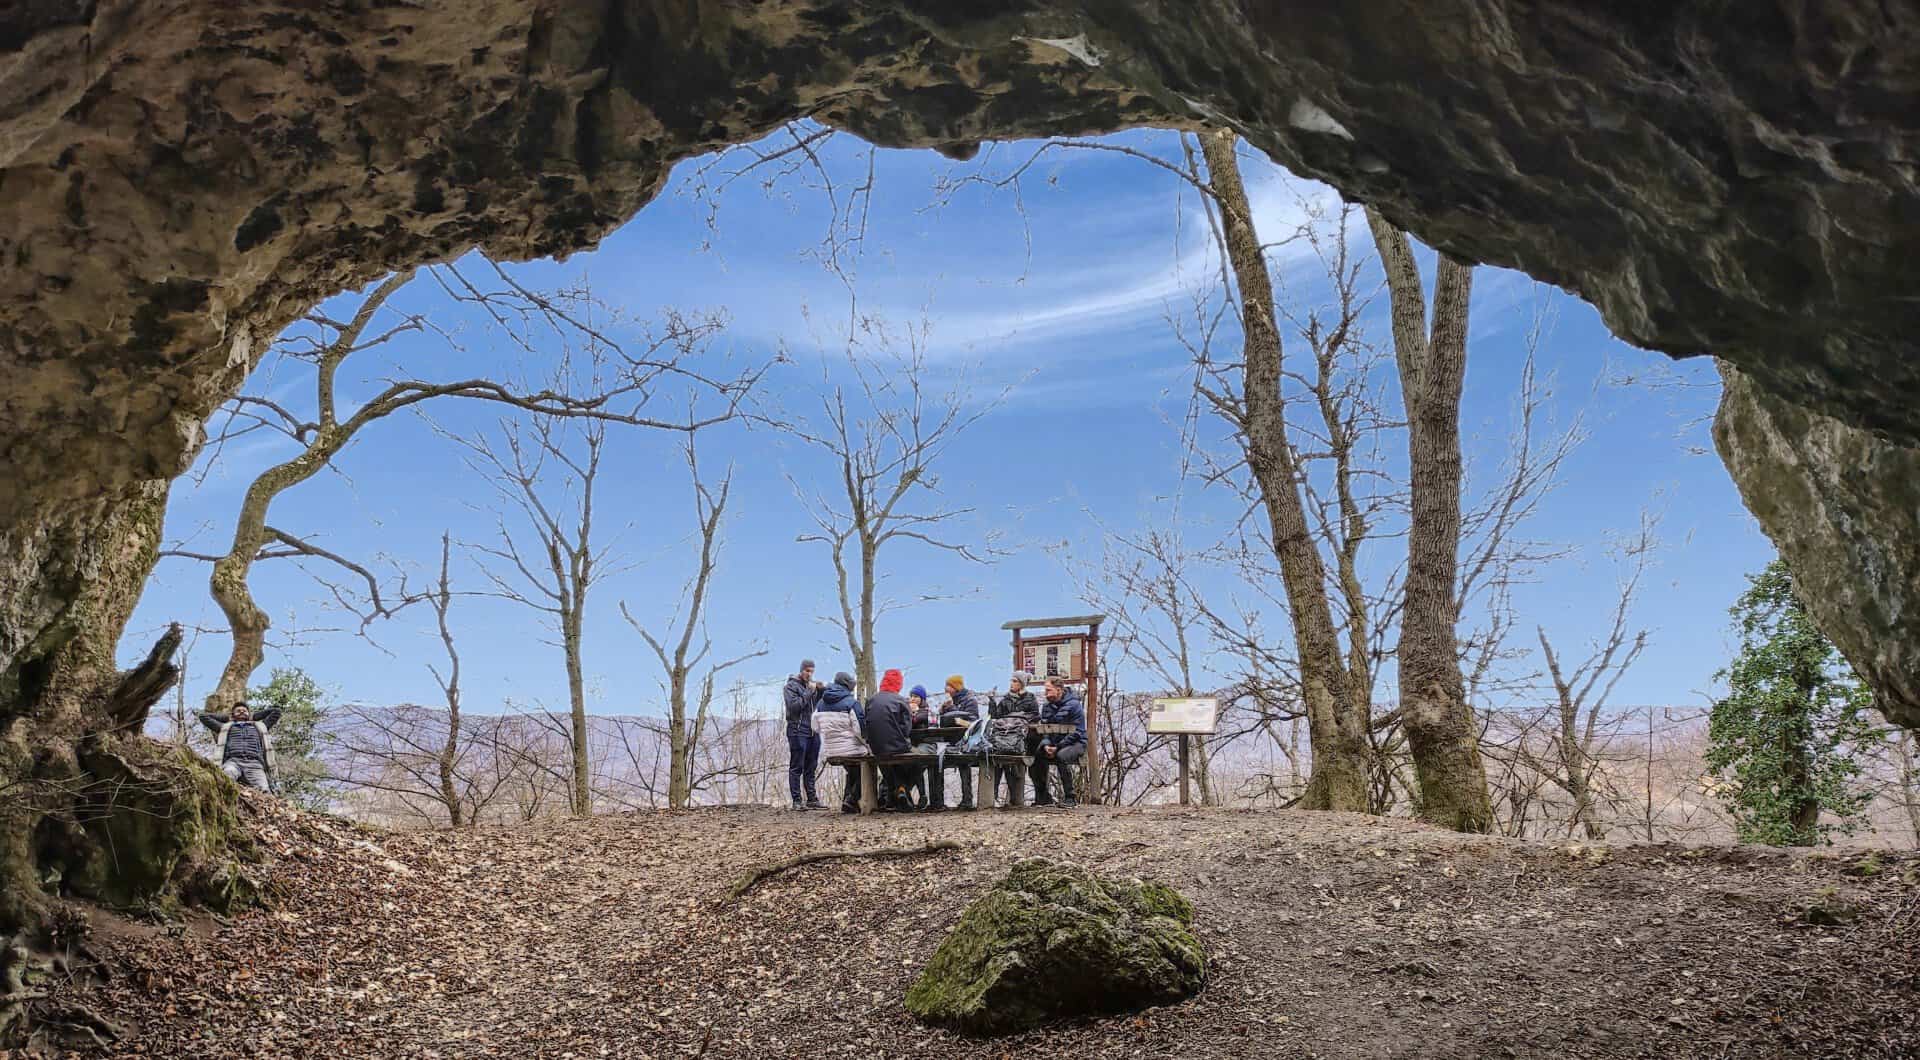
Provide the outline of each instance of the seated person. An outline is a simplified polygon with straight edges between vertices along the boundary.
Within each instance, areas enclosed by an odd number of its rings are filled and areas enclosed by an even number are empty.
[[[864,713],[854,692],[855,680],[849,673],[837,673],[833,684],[819,693],[810,721],[813,736],[820,744],[820,758],[865,756],[870,752],[864,736]],[[850,814],[858,812],[862,788],[860,765],[846,764],[840,811]]]
[[[1011,675],[1008,694],[1002,698],[989,694],[989,714],[992,719],[1021,718],[1032,724],[1039,720],[1041,708],[1037,699],[1027,686],[1032,676],[1025,671],[1017,671]],[[1024,803],[1025,771],[1017,762],[1003,765],[995,763],[993,782],[996,800],[1003,779],[1006,784],[1009,804],[1018,805]]]
[[[265,708],[256,719],[247,703],[239,702],[228,716],[210,712],[199,714],[199,721],[214,733],[222,771],[241,785],[265,791],[271,789],[275,761],[269,732],[281,717],[279,708]]]
[[[980,716],[980,705],[977,695],[966,688],[963,675],[955,674],[948,678],[945,685],[948,702],[941,712],[940,723],[947,727],[964,727],[972,725]],[[957,769],[961,786],[961,799],[955,809],[963,811],[975,810],[973,790],[973,763],[959,759],[946,767]]]
[[[873,754],[879,757],[911,754],[911,713],[906,700],[900,693],[904,680],[901,671],[890,668],[882,677],[881,690],[870,697],[866,705],[867,740]],[[920,767],[915,765],[891,765],[881,767],[885,790],[889,796],[889,808],[895,812],[912,812],[913,806],[907,790]]]
[[[1087,740],[1084,706],[1078,692],[1070,688],[1059,677],[1049,677],[1045,686],[1045,699],[1038,719],[1042,724],[1075,726],[1072,732],[1038,736],[1034,751],[1036,758],[1031,768],[1035,795],[1034,805],[1040,806],[1056,804],[1049,790],[1049,771],[1057,771],[1061,794],[1058,805],[1069,808],[1076,805],[1073,776],[1074,766],[1086,752]]]
[[[915,740],[914,752],[935,758],[916,777],[911,789],[917,809],[928,812],[945,811],[944,794],[941,774],[942,770],[936,767],[938,760],[938,748],[927,742],[921,731],[939,727],[939,714],[930,707],[924,686],[916,685],[908,692],[908,703]]]

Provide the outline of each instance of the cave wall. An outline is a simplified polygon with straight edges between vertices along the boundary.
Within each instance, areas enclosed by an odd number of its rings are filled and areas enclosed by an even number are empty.
[[[1717,353],[1772,399],[1814,411],[1894,452],[1920,441],[1920,358],[1914,354],[1914,265],[1920,246],[1920,15],[1907,0],[1630,5],[1512,0],[1301,0],[1290,2],[827,0],[425,0],[407,5],[359,0],[232,4],[214,0],[29,0],[0,6],[0,495],[0,694],[107,611],[73,607],[94,566],[123,548],[122,506],[151,494],[191,462],[205,417],[238,387],[270,336],[314,301],[397,268],[481,248],[506,259],[562,254],[591,245],[655,195],[673,163],[809,115],[884,144],[934,146],[959,155],[984,137],[1100,132],[1140,124],[1228,123],[1283,164],[1372,203],[1427,242],[1467,259],[1518,268],[1589,297],[1623,338],[1678,355]],[[1889,568],[1835,565],[1835,583],[1914,578],[1920,558],[1894,554]],[[1831,503],[1763,515],[1770,533],[1832,517]],[[1821,476],[1819,464],[1754,455],[1777,475]],[[1920,645],[1920,615],[1901,611],[1883,631]],[[1846,614],[1824,615],[1842,645],[1863,643]],[[1862,541],[1882,534],[1868,503],[1855,530]],[[1881,667],[1883,694],[1914,706]]]

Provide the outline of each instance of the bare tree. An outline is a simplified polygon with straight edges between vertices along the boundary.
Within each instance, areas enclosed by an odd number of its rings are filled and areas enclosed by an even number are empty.
[[[902,603],[881,598],[880,552],[895,541],[911,541],[984,564],[995,554],[990,540],[980,547],[960,540],[951,527],[974,510],[932,502],[941,495],[936,463],[966,431],[999,404],[999,399],[974,406],[964,380],[935,389],[926,355],[927,324],[895,334],[874,318],[864,318],[847,345],[846,369],[853,382],[831,387],[822,399],[825,425],[790,429],[834,460],[837,480],[833,489],[808,490],[793,484],[817,530],[799,535],[798,541],[826,544],[835,579],[839,614],[834,617],[852,654],[860,695],[870,694],[877,686],[875,643],[878,618]]]
[[[1314,760],[1302,806],[1312,809],[1367,812],[1372,754],[1369,738],[1371,707],[1364,688],[1348,667],[1325,590],[1328,572],[1311,530],[1299,483],[1305,478],[1288,434],[1283,391],[1283,352],[1265,250],[1255,226],[1236,156],[1236,139],[1231,132],[1207,131],[1199,135],[1216,223],[1237,286],[1242,345],[1240,364],[1206,365],[1211,381],[1198,384],[1207,401],[1235,430],[1269,524],[1271,546],[1280,566],[1293,629],[1301,695],[1307,716]]]
[[[706,661],[713,645],[704,625],[707,599],[719,558],[719,536],[731,490],[731,467],[714,489],[701,480],[695,446],[690,436],[683,450],[693,488],[694,509],[700,542],[696,572],[683,590],[672,621],[678,626],[667,635],[674,641],[671,650],[632,615],[624,600],[619,604],[622,614],[650,647],[661,665],[668,702],[666,733],[669,750],[668,807],[687,808],[694,793],[694,763],[705,734],[715,690],[715,679],[726,670],[767,653],[764,648],[708,665],[702,675],[692,718],[688,716],[689,679]],[[697,650],[693,646],[697,635],[700,641]]]
[[[1607,702],[1616,686],[1648,644],[1648,630],[1628,628],[1631,608],[1654,547],[1652,521],[1644,521],[1636,539],[1621,549],[1629,567],[1619,592],[1609,628],[1584,659],[1568,668],[1555,650],[1544,627],[1536,627],[1554,698],[1549,712],[1554,726],[1552,762],[1532,761],[1528,763],[1565,791],[1572,802],[1570,827],[1581,828],[1589,839],[1603,839],[1607,831],[1596,804],[1596,780],[1601,764],[1600,748],[1614,733],[1605,725]]]
[[[1397,363],[1408,423],[1410,510],[1407,543],[1408,558],[1397,650],[1401,721],[1407,734],[1418,781],[1417,815],[1430,823],[1461,831],[1489,831],[1493,818],[1472,708],[1467,702],[1456,633],[1463,467],[1459,423],[1464,378],[1472,266],[1443,253],[1439,257],[1430,332],[1422,281],[1408,238],[1371,208],[1366,215],[1386,274]]]
[[[212,442],[216,452],[229,441],[262,429],[281,434],[300,448],[296,454],[258,474],[245,491],[227,550],[216,555],[170,547],[159,554],[211,562],[210,592],[228,619],[231,645],[228,661],[206,704],[209,710],[225,710],[245,696],[248,680],[263,660],[270,620],[251,595],[249,580],[254,564],[263,559],[294,558],[323,561],[349,571],[368,601],[363,608],[352,601],[345,587],[329,584],[338,602],[359,614],[362,629],[410,601],[385,598],[379,580],[367,567],[269,522],[271,507],[280,495],[324,470],[370,425],[428,400],[449,396],[485,400],[544,417],[573,418],[689,432],[731,417],[757,375],[722,381],[703,377],[682,357],[697,345],[680,341],[682,332],[718,324],[689,325],[675,317],[665,337],[630,355],[598,330],[582,323],[565,301],[530,292],[494,266],[505,290],[484,290],[452,266],[440,266],[433,274],[455,300],[480,307],[523,348],[537,353],[533,327],[558,335],[584,331],[592,342],[611,351],[591,394],[565,388],[519,389],[487,378],[434,382],[391,378],[380,392],[351,412],[339,407],[337,378],[348,359],[383,345],[404,334],[432,332],[453,339],[421,315],[383,313],[390,299],[415,278],[412,270],[388,277],[363,297],[350,318],[341,321],[316,309],[278,344],[283,355],[313,365],[313,410],[310,419],[268,396],[242,395],[228,405],[222,427]],[[720,409],[680,420],[656,418],[646,411],[656,389],[667,379],[687,380],[724,398]]]
[[[449,623],[453,594],[450,577],[451,536],[443,532],[438,582],[426,598],[435,613],[437,628],[447,659],[447,668],[444,674],[436,667],[429,668],[442,692],[447,709],[446,735],[436,763],[440,795],[452,827],[461,827],[463,802],[455,783],[456,767],[460,759],[461,719],[460,659]],[[475,823],[469,818],[465,823]]]

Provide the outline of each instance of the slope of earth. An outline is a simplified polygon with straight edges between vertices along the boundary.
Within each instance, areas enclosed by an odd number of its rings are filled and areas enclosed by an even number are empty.
[[[1405,822],[1340,815],[1212,810],[1035,810],[866,818],[747,809],[636,813],[532,828],[382,835],[250,797],[282,896],[277,909],[193,925],[98,924],[93,945],[116,974],[41,1002],[50,1014],[92,1011],[128,1029],[84,1055],[187,1057],[1162,1057],[1913,1057],[1920,1048],[1920,862],[1914,855],[1827,856],[1762,849],[1532,843],[1440,833]],[[1071,857],[1110,872],[1161,877],[1192,897],[1211,962],[1209,987],[1189,1002],[1143,1014],[1061,1025],[1009,1039],[977,1042],[920,1026],[904,1013],[903,992],[961,909],[1020,856]],[[822,861],[770,876],[737,900],[727,894],[745,871],[810,850],[920,845],[956,839],[961,849],[905,858]]]

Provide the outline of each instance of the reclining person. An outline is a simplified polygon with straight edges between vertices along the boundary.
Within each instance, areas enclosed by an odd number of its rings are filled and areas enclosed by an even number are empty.
[[[244,701],[234,706],[229,716],[210,712],[200,714],[199,719],[215,736],[222,771],[241,785],[265,791],[271,791],[275,762],[270,733],[280,718],[281,710],[271,707],[262,710],[256,718]]]
[[[1041,707],[1035,696],[1027,687],[1031,676],[1027,671],[1017,671],[1011,676],[1008,694],[997,698],[990,697],[989,716],[995,720],[1017,718],[1031,724],[1039,720]],[[1018,806],[1024,802],[1025,770],[1017,763],[995,764],[993,771],[993,794],[997,798],[1002,781],[1006,784],[1009,804]]]
[[[980,716],[981,708],[977,695],[966,688],[963,675],[955,674],[948,678],[945,685],[948,702],[941,712],[941,725],[949,727],[964,727],[972,725]],[[948,767],[958,770],[961,789],[961,799],[955,809],[963,811],[975,810],[973,786],[973,763],[961,759]]]
[[[836,675],[834,683],[821,692],[811,717],[811,730],[821,749],[820,758],[866,756],[870,751],[864,736],[865,716],[854,690],[854,678],[843,672]],[[845,765],[845,778],[841,800],[841,813],[858,813],[862,787],[860,765]]]
[[[911,713],[906,700],[900,693],[904,680],[901,671],[890,668],[882,677],[881,690],[868,699],[866,706],[867,739],[873,754],[879,757],[911,754],[912,749],[910,734],[912,725]],[[880,767],[888,798],[888,808],[895,812],[912,812],[913,808],[908,789],[920,767],[916,765],[892,765]]]
[[[1078,693],[1057,677],[1049,677],[1045,686],[1045,700],[1038,718],[1042,724],[1075,726],[1074,731],[1060,734],[1048,734],[1038,737],[1032,771],[1036,806],[1055,805],[1049,789],[1048,777],[1050,769],[1058,772],[1061,795],[1058,805],[1069,808],[1076,805],[1073,777],[1074,766],[1086,751],[1087,741],[1084,706]]]

